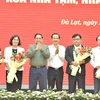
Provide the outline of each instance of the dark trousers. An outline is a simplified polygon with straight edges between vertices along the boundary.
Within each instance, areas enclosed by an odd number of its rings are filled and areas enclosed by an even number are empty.
[[[23,71],[17,71],[16,75],[18,79],[17,83],[15,79],[14,79],[12,84],[8,83],[7,82],[6,80],[6,85],[8,91],[15,92],[16,92],[17,89],[21,90],[19,89],[21,89],[22,81],[22,77]],[[8,70],[7,72],[6,70],[6,79],[7,79]]]
[[[69,93],[75,93],[76,91],[76,81],[78,84],[78,89],[81,89],[79,88],[83,89],[84,93],[85,91],[85,75],[79,75],[73,76],[69,74],[68,75],[68,79],[69,83],[68,81],[69,87]]]
[[[95,75],[95,74],[97,70],[95,68],[94,70],[94,94],[98,93],[100,90],[100,79],[96,78]]]
[[[48,70],[48,87],[49,89],[53,89],[56,81],[56,85],[57,91],[62,91],[63,77],[63,68],[61,67],[58,69],[57,70],[51,67],[49,67]]]
[[[39,80],[39,85],[40,91],[43,91],[44,89],[47,90],[47,68],[46,67],[40,68],[35,68],[31,66],[30,68],[29,79],[29,88],[30,90],[34,90],[35,91],[37,87],[37,83]]]

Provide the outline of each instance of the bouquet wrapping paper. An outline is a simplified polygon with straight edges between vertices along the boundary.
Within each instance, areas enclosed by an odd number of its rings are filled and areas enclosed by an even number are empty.
[[[74,62],[75,60],[78,64],[78,66],[77,67],[73,65],[70,65],[71,71],[72,69],[71,74],[72,76],[76,76],[76,75],[79,69],[79,73],[81,73],[81,68],[79,62],[80,61],[84,60],[85,59],[91,55],[92,53],[91,52],[91,48],[85,47],[80,48],[82,49],[78,49],[77,54],[76,56],[76,51],[74,49],[73,53],[74,57]]]

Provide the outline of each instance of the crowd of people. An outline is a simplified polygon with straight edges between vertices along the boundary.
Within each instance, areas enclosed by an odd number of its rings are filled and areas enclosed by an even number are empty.
[[[43,43],[43,35],[40,33],[36,33],[34,36],[35,43],[29,46],[28,50],[26,50],[26,55],[30,60],[29,80],[29,89],[34,91],[37,90],[37,84],[39,81],[39,90],[41,91],[49,89],[54,89],[55,84],[57,89],[56,91],[62,91],[63,81],[63,76],[64,72],[63,68],[65,59],[67,62],[66,72],[68,75],[68,89],[69,93],[75,93],[76,87],[76,81],[78,84],[78,88],[82,88],[85,93],[85,78],[86,68],[86,64],[90,62],[90,63],[94,68],[94,92],[95,94],[99,92],[100,88],[100,78],[96,77],[96,73],[99,68],[100,70],[100,36],[97,36],[96,38],[97,46],[94,48],[92,48],[92,54],[87,57],[84,59],[78,61],[74,59],[77,57],[77,51],[85,46],[83,45],[82,44],[82,36],[79,34],[74,34],[72,37],[72,43],[71,45],[66,47],[66,48],[62,45],[59,44],[60,39],[60,35],[57,33],[53,33],[51,36],[52,44],[48,46],[44,44]],[[21,45],[21,41],[19,36],[17,35],[13,35],[10,40],[9,43],[11,46],[5,48],[4,53],[4,57],[5,57],[4,61],[6,68],[5,66],[6,74],[6,78],[7,80],[7,76],[11,69],[10,63],[10,59],[12,55],[20,52],[24,52],[25,50],[19,45]],[[16,76],[18,79],[18,81],[17,82],[15,77],[12,83],[10,83],[6,82],[6,86],[8,91],[14,92],[18,89],[21,89],[23,74],[24,67],[23,66],[19,66],[17,69]],[[76,75],[73,75],[72,72],[74,68],[78,69]],[[47,65],[48,67],[48,68],[46,67]],[[48,86],[47,84],[48,82]],[[75,67],[72,67],[73,66]]]

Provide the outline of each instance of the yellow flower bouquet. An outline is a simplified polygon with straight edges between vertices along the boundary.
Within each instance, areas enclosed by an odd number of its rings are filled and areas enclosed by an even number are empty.
[[[12,83],[14,79],[14,77],[17,82],[18,80],[16,76],[16,73],[19,68],[20,70],[20,67],[24,65],[26,63],[27,59],[26,55],[25,57],[25,52],[21,52],[23,53],[13,54],[13,55],[10,60],[10,66],[11,68],[7,76],[7,81],[8,83]]]
[[[85,59],[91,55],[93,53],[91,51],[92,49],[88,47],[82,47],[82,48],[77,50],[76,52],[74,49],[73,53],[74,57],[74,62],[75,60],[78,64],[78,66],[77,67],[73,65],[70,65],[71,71],[72,69],[71,74],[72,76],[76,76],[76,75],[79,69],[79,73],[81,73],[81,68],[79,62],[80,61],[84,60]]]

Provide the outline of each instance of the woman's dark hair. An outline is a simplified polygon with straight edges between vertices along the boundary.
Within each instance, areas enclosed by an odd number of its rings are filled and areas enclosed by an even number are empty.
[[[21,45],[20,37],[17,35],[13,35],[10,39],[9,44],[12,45],[12,40],[16,37],[18,37],[19,41],[18,46]]]
[[[82,36],[79,34],[75,34],[71,37],[74,38],[78,36],[79,36],[81,40]]]
[[[44,36],[40,33],[36,33],[34,36],[34,40],[38,34],[39,35],[40,35],[42,39],[43,37]]]

